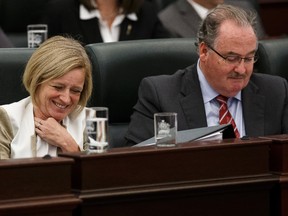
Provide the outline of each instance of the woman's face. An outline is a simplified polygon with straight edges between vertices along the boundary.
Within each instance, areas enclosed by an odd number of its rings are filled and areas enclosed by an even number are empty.
[[[55,119],[59,122],[63,120],[67,116],[77,107],[83,88],[85,79],[85,73],[83,68],[76,68],[67,73],[61,77],[57,78],[45,83],[41,84],[38,89],[38,93],[36,95],[38,98],[38,106],[34,107],[35,116],[44,119],[51,117]]]

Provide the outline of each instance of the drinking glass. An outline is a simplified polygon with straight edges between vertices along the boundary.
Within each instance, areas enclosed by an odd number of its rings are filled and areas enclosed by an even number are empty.
[[[36,48],[40,46],[40,44],[44,42],[47,38],[47,36],[48,28],[46,24],[32,24],[27,26],[27,31],[28,47],[31,48]]]
[[[88,152],[93,153],[100,153],[105,152],[108,148],[109,144],[108,123],[108,108],[106,107],[88,107],[90,108],[86,108],[86,125]]]
[[[177,127],[177,113],[171,112],[165,112],[163,113],[155,113],[154,116],[154,124],[155,138],[155,142],[158,147],[169,147],[174,146],[176,145]]]

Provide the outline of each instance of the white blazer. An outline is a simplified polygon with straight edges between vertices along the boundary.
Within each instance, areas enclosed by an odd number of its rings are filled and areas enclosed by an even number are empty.
[[[13,137],[12,141],[10,145],[11,151],[11,158],[20,158],[41,157],[47,154],[53,156],[57,156],[57,147],[50,145],[36,135],[35,130],[33,109],[33,105],[30,96],[17,102],[5,105],[0,106],[6,111],[11,123],[11,125],[13,132]],[[79,113],[74,113],[70,115],[63,119],[63,124],[79,146],[82,151],[83,149],[85,126],[85,108]]]

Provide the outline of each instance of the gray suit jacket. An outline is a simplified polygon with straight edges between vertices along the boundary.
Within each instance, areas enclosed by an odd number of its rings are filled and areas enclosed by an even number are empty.
[[[166,29],[170,32],[173,37],[197,37],[197,33],[202,20],[198,14],[190,4],[185,0],[178,0],[159,12],[158,16],[161,21]],[[250,1],[240,0],[226,0],[225,3],[233,5],[247,9],[254,9],[253,5]],[[261,39],[266,36],[260,17],[258,16],[256,29],[259,38]]]
[[[137,104],[134,106],[134,110],[126,137],[129,145],[141,142],[154,136],[153,114],[157,112],[178,112],[178,130],[184,130],[202,127],[206,127],[207,123],[203,99],[197,72],[196,65],[194,65],[178,71],[172,75],[163,75],[144,78],[141,83],[139,89],[139,96]],[[253,73],[248,84],[242,91],[242,101],[244,122],[247,136],[258,136],[279,134],[288,133],[288,85],[286,80],[280,77],[265,74]]]

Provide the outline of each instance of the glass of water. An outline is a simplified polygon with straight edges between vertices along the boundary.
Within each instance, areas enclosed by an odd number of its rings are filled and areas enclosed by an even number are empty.
[[[40,44],[44,42],[47,38],[48,28],[46,24],[32,24],[27,26],[27,31],[28,47],[31,48],[36,48],[40,46]]]
[[[156,146],[161,147],[171,147],[176,146],[177,140],[176,141],[177,135],[177,113],[171,112],[165,112],[161,113],[155,113],[154,116],[154,124],[155,140]]]
[[[89,153],[100,153],[104,152],[108,149],[109,143],[108,122],[108,108],[106,107],[88,107],[90,108],[86,108],[86,121],[87,143],[87,149]]]

